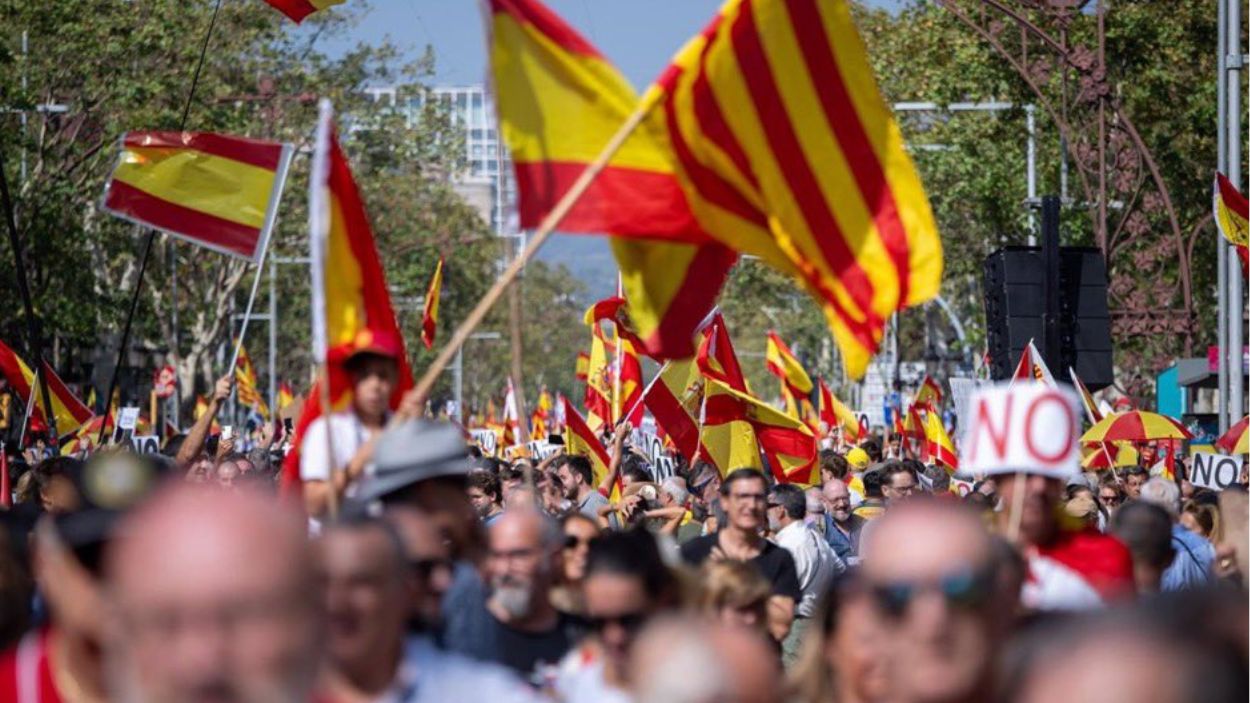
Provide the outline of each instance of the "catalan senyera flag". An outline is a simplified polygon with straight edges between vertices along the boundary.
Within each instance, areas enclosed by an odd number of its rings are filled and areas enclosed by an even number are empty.
[[[332,407],[338,411],[350,405],[351,381],[342,363],[354,350],[384,344],[396,351],[399,374],[390,402],[391,409],[397,408],[404,394],[414,386],[402,333],[397,323],[381,262],[363,203],[349,165],[339,143],[329,102],[322,100],[315,147],[311,166],[309,206],[314,360],[325,365],[325,374],[312,387],[296,426],[293,447],[284,461],[282,485],[288,489],[299,484],[300,445],[309,426],[322,413],[320,383],[327,383]]]
[[[427,350],[433,347],[438,321],[444,259],[440,256],[428,287],[425,298],[422,323],[422,340]]]
[[[840,427],[844,442],[858,442],[861,438],[861,428],[858,420],[854,413],[848,408],[835,396],[821,378],[817,383],[820,390],[819,419],[830,427]]]
[[[1250,241],[1250,204],[1247,199],[1227,177],[1217,171],[1214,192],[1214,214],[1217,228],[1227,241],[1235,247],[1245,275],[1250,264],[1250,253],[1247,248]]]
[[[238,400],[245,406],[253,409],[263,418],[268,419],[269,415],[268,407],[258,389],[257,374],[244,346],[240,346],[235,370],[236,390]]]
[[[275,221],[281,193],[293,150],[290,145],[210,133],[174,132],[127,132],[121,139],[120,155],[104,191],[103,208],[121,218],[160,230],[211,250],[258,262]]]
[[[347,0],[265,0],[265,2],[285,15],[297,24],[302,22],[309,15],[335,5],[341,4]]]
[[[1031,339],[1022,352],[1021,356],[1010,382],[1023,381],[1035,381],[1043,383],[1054,389],[1057,384],[1045,361]]]
[[[705,30],[688,42],[641,100],[658,102],[657,115],[667,133],[687,199],[702,228],[730,250],[753,255],[794,278],[821,305],[852,378],[860,378],[883,336],[885,322],[896,310],[931,299],[938,291],[942,269],[941,245],[928,201],[895,120],[879,92],[846,0],[728,0]]]
[[[93,416],[91,409],[75,396],[50,366],[45,361],[41,366],[40,375],[46,379],[52,406],[52,414],[56,422],[57,433],[62,436],[73,433]],[[0,341],[0,371],[22,402],[28,406],[33,392],[34,402],[32,413],[34,419],[46,423],[47,411],[35,372],[11,349]]]
[[[931,463],[942,466],[950,473],[958,471],[958,455],[938,413],[934,412],[927,412],[924,421],[925,452]]]
[[[716,380],[708,380],[705,388],[701,440],[711,460],[723,474],[739,468],[762,468],[761,453],[766,457],[773,476],[780,482],[806,484],[811,482],[816,463],[818,446],[815,435],[807,425],[771,407],[746,393],[738,391]]]
[[[502,135],[512,155],[518,185],[520,226],[536,227],[638,107],[638,96],[623,75],[589,42],[537,0],[490,0],[491,63]],[[612,248],[620,269],[625,296],[630,300],[632,326],[643,341],[640,350],[657,359],[689,357],[694,330],[711,308],[736,254],[704,233],[691,212],[681,183],[674,174],[673,150],[659,115],[643,124],[612,158],[561,222],[561,231],[612,235]]]

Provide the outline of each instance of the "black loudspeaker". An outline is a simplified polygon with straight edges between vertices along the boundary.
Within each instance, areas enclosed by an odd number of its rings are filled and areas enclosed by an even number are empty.
[[[1068,368],[1072,367],[1091,392],[1109,386],[1114,381],[1109,312],[1106,297],[1107,280],[1105,261],[1097,247],[1061,247],[1060,251],[1059,296],[1060,360],[1045,359],[1057,381],[1069,382]],[[1043,316],[1045,301],[1043,288],[1044,264],[1041,248],[1013,246],[1000,249],[987,256],[984,263],[984,282],[988,353],[990,357],[992,379],[1005,379],[1012,375],[1023,351],[1030,339],[1044,355]]]

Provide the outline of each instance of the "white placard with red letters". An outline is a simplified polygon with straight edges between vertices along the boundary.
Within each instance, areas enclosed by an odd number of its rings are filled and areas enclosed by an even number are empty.
[[[960,460],[960,474],[975,476],[1021,472],[1064,478],[1080,473],[1080,456],[1078,442],[1080,435],[1079,412],[1075,394],[1065,388],[1052,388],[1040,383],[1012,383],[981,387],[969,400],[967,418],[959,418],[964,429]]]

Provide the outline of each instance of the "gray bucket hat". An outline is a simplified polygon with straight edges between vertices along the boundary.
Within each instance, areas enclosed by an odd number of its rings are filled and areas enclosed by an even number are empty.
[[[460,430],[450,423],[427,420],[408,420],[386,430],[379,439],[374,452],[374,471],[362,482],[357,498],[364,501],[376,500],[419,482],[435,478],[467,475],[473,466],[466,442]]]

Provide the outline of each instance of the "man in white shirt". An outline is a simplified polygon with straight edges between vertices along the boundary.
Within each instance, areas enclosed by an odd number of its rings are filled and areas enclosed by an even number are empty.
[[[402,341],[394,335],[373,331],[360,334],[342,367],[351,377],[351,404],[348,409],[318,418],[310,424],[300,447],[300,469],[306,509],[310,517],[319,518],[328,510],[331,489],[339,496],[353,495],[355,485],[371,464],[375,444],[386,424],[391,406],[391,400],[399,381],[399,360],[404,353]]]
[[[784,663],[788,666],[795,660],[809,618],[813,616],[821,598],[827,592],[834,577],[846,570],[846,566],[824,539],[806,524],[806,498],[801,488],[792,484],[777,484],[770,489],[767,501],[769,526],[775,543],[789,552],[794,560],[802,597],[795,605],[795,620],[782,646]]]

